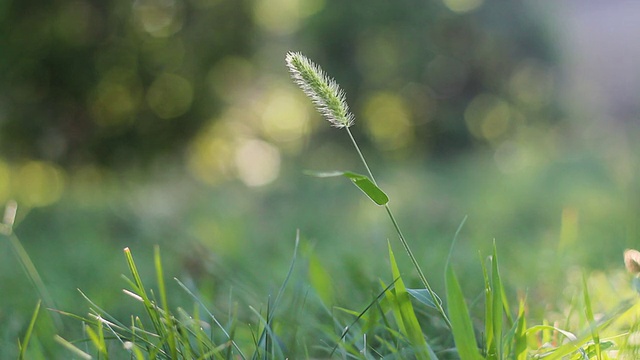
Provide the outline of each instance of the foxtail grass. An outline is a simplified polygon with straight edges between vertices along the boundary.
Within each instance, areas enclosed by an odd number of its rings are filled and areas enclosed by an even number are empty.
[[[419,359],[434,359],[438,358],[426,341],[411,303],[409,294],[422,303],[435,308],[447,325],[452,334],[458,355],[464,360],[491,359],[527,359],[528,337],[538,331],[537,327],[527,328],[524,316],[525,302],[521,301],[516,318],[512,316],[500,273],[495,242],[488,266],[483,266],[485,288],[484,295],[485,315],[482,342],[476,340],[476,332],[458,280],[452,267],[450,250],[446,265],[445,274],[446,291],[448,302],[448,314],[427,280],[389,205],[389,197],[379,186],[367,162],[350,129],[356,118],[350,113],[345,94],[335,80],[331,78],[316,64],[300,53],[291,51],[285,56],[286,64],[294,81],[311,100],[321,115],[334,127],[345,130],[357,153],[368,175],[360,175],[349,171],[313,172],[308,173],[319,177],[340,176],[347,177],[375,203],[384,207],[398,237],[428,295],[406,288],[398,271],[396,261],[390,246],[389,253],[395,284],[393,291],[388,290],[388,299],[401,335],[410,340],[414,350],[413,356]],[[586,356],[593,353],[598,360],[604,358],[600,332],[609,323],[596,321],[592,309],[586,282],[583,281],[584,315],[589,325],[590,332],[581,338],[557,327],[553,330],[567,335],[568,342],[543,355],[555,358],[577,353]],[[629,271],[637,275],[640,271],[640,252],[628,249],[625,253],[625,263]],[[629,303],[624,303],[609,318],[614,319],[629,308]]]
[[[400,242],[405,250],[423,285],[433,299],[439,299],[425,276],[388,203],[388,195],[386,202],[382,203],[374,200],[375,193],[384,193],[378,186],[374,176],[362,152],[350,130],[356,118],[350,113],[344,92],[335,81],[331,78],[317,65],[299,52],[289,52],[285,58],[287,66],[294,81],[312,101],[318,110],[332,126],[345,129],[373,185],[366,188],[355,184],[378,204],[384,207],[387,214],[392,223]],[[434,301],[436,309],[448,326],[451,327],[451,323],[441,303],[438,300]]]
[[[350,129],[356,119],[349,110],[344,92],[321,68],[299,53],[288,53],[285,60],[293,78],[332,126],[346,131],[368,175],[345,171],[310,173],[319,177],[342,176],[348,179],[376,204],[383,207],[424,288],[414,289],[407,287],[399,269],[399,264],[389,242],[388,253],[392,281],[379,280],[379,288],[372,293],[371,300],[361,311],[336,307],[328,308],[321,293],[329,278],[323,274],[321,281],[310,280],[310,286],[306,285],[297,307],[286,306],[286,312],[303,313],[315,289],[321,314],[312,314],[304,319],[320,328],[307,338],[299,334],[297,321],[281,321],[283,299],[296,264],[300,234],[296,233],[294,252],[290,267],[275,297],[269,296],[265,307],[249,305],[253,324],[240,324],[235,303],[224,322],[198,295],[196,290],[175,278],[177,284],[193,301],[193,311],[172,305],[159,248],[154,247],[155,290],[149,287],[141,275],[130,248],[123,249],[130,276],[124,278],[128,288],[122,292],[141,306],[140,313],[125,320],[116,319],[82,292],[90,308],[88,315],[82,316],[58,310],[54,314],[61,314],[82,322],[84,337],[78,340],[68,340],[57,334],[54,339],[68,355],[81,359],[93,359],[180,360],[184,359],[265,360],[302,358],[381,359],[417,359],[421,360],[456,359],[468,360],[585,359],[639,359],[640,303],[634,297],[606,311],[598,311],[594,302],[595,296],[585,275],[564,319],[543,320],[541,324],[533,325],[526,319],[528,306],[525,296],[519,299],[517,311],[512,312],[500,269],[495,241],[488,257],[480,260],[483,286],[479,304],[468,304],[452,262],[453,249],[464,222],[457,228],[446,262],[444,271],[446,308],[425,277],[389,205],[389,197],[378,185]],[[14,246],[28,275],[47,305],[46,291],[31,261],[15,237]],[[38,303],[18,347],[20,359],[27,358],[27,348],[32,341],[40,307]],[[637,284],[640,274],[640,252],[628,249],[624,255],[625,265]],[[446,324],[434,338],[426,334],[434,329],[425,327],[425,319],[435,312]],[[0,231],[11,239],[14,214],[9,211],[0,225]],[[281,340],[286,329],[294,334],[288,343]],[[485,314],[481,321],[472,318],[473,311]],[[309,273],[318,265],[310,260]]]

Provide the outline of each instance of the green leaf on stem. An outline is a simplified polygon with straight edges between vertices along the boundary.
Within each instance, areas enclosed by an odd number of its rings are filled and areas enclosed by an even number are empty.
[[[382,206],[387,204],[389,201],[387,194],[382,190],[367,176],[351,172],[336,171],[328,172],[305,171],[305,174],[316,177],[322,178],[343,176],[349,179],[366,195],[375,203]]]

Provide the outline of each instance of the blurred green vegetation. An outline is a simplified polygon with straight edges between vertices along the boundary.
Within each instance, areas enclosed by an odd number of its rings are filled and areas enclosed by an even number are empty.
[[[152,244],[161,244],[168,276],[191,280],[212,303],[227,303],[230,290],[262,304],[284,278],[297,229],[301,229],[304,251],[314,269],[324,269],[334,280],[334,303],[356,308],[368,302],[369,289],[354,294],[353,287],[377,289],[377,277],[387,277],[386,239],[395,237],[382,212],[345,181],[312,179],[301,174],[304,169],[362,171],[346,137],[322,121],[302,93],[290,82],[283,59],[288,50],[303,51],[339,81],[356,116],[354,131],[391,201],[407,236],[437,289],[442,289],[443,262],[457,225],[468,215],[455,256],[463,286],[481,292],[478,251],[487,256],[494,237],[501,252],[505,279],[516,290],[529,290],[531,298],[561,296],[565,271],[575,266],[605,269],[619,264],[623,249],[637,242],[638,191],[637,128],[584,128],[560,99],[559,51],[551,30],[545,27],[540,11],[524,2],[494,3],[481,0],[387,1],[219,0],[41,1],[2,1],[0,13],[0,204],[15,198],[19,204],[17,234],[39,270],[59,310],[82,312],[88,306],[76,289],[81,289],[99,305],[125,317],[133,304],[122,295],[119,274],[127,272],[122,249],[129,245],[151,277]],[[38,299],[9,243],[0,238],[0,349],[14,348]],[[62,334],[80,334],[80,324],[65,322]],[[176,286],[173,297],[185,299]]]

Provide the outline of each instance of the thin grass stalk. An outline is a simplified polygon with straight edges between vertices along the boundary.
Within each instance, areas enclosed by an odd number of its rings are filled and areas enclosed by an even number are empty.
[[[25,273],[42,300],[46,308],[52,309],[57,308],[54,301],[35,266],[33,262],[17,236],[13,233],[4,234],[8,239]],[[59,331],[63,328],[62,320],[58,314],[54,312],[48,312],[52,319],[56,330]]]
[[[602,360],[602,355],[600,337],[597,324],[594,317],[592,306],[589,294],[587,281],[586,274],[583,273],[582,279],[583,289],[583,297],[586,319],[587,320],[595,347],[596,356],[597,360]]]
[[[28,327],[25,333],[23,340],[19,345],[20,351],[19,355],[19,359],[22,360],[25,358],[26,351],[28,347],[34,328],[36,320],[38,316],[42,300],[39,300],[37,303]]]
[[[440,302],[436,300],[438,297],[431,287],[419,264],[403,234],[391,209],[387,203],[384,207],[389,217],[393,224],[394,228],[403,247],[410,259],[410,260],[415,268],[421,281],[433,299],[437,310],[441,315],[449,328],[451,328],[451,324],[445,311]],[[348,127],[345,128],[363,164],[372,182],[377,186],[377,183],[369,166],[356,141]]]
[[[388,205],[384,205],[388,215],[392,222],[396,231],[400,241],[411,261],[416,270],[421,281],[431,296],[436,307],[436,308],[449,328],[451,328],[451,324],[440,301],[437,301],[438,297],[431,287],[420,267],[408,244],[402,233],[398,224],[390,208]]]
[[[375,178],[349,128],[354,123],[354,117],[350,112],[344,93],[335,80],[327,76],[325,72],[317,65],[300,53],[289,52],[286,56],[286,62],[294,81],[312,101],[316,106],[317,110],[336,128],[345,128],[373,184],[377,186]],[[420,280],[433,298],[437,298],[420,267],[416,258],[410,248],[388,204],[384,204],[387,213],[393,224],[402,245],[418,273]],[[434,301],[437,309],[449,328],[451,328],[451,324],[442,306],[438,301]]]
[[[157,281],[161,304],[164,309],[164,317],[166,329],[167,341],[172,358],[177,358],[178,353],[177,350],[177,340],[174,331],[173,320],[169,311],[166,290],[163,273],[160,251],[159,247],[157,244],[154,248],[154,260],[156,271]]]
[[[124,251],[128,266],[133,277],[133,282],[131,283],[137,291],[139,296],[142,298],[144,307],[160,339],[165,339],[167,335],[167,332],[171,330],[165,327],[171,324],[163,325],[161,318],[161,313],[155,303],[151,301],[146,291],[132,256],[130,249],[127,246]],[[171,353],[171,350],[166,348],[166,344],[165,341],[161,341],[160,346],[164,347],[163,352],[166,353]]]
[[[58,335],[54,335],[54,341],[55,341],[71,352],[77,357],[84,360],[91,360],[92,356],[89,354],[83,351],[70,342]]]
[[[382,292],[377,295],[375,299],[371,302],[369,304],[363,311],[359,313],[354,321],[350,325],[346,326],[340,337],[338,341],[328,356],[331,358],[339,346],[340,342],[344,339],[348,332],[362,317],[371,307],[378,303],[383,296],[394,286],[396,282],[399,278],[395,278],[393,282],[384,288]]]
[[[204,309],[207,314],[214,322],[227,338],[243,360],[246,360],[247,358],[237,344],[233,339],[232,335],[228,332],[225,329],[212,312],[208,310],[205,304],[184,284],[176,278],[173,278],[183,290],[189,295]],[[213,330],[212,335],[213,337]]]
[[[272,323],[275,312],[283,294],[292,274],[296,263],[298,248],[299,247],[300,233],[299,228],[296,232],[295,242],[293,256],[286,276],[279,290],[273,303],[270,301],[271,297],[269,297],[269,301],[267,303],[267,313],[266,318],[267,320],[265,328],[260,335],[259,344],[265,343],[265,357],[269,352],[269,348],[272,347],[272,339],[269,338],[269,333],[267,332],[267,328],[271,328]]]

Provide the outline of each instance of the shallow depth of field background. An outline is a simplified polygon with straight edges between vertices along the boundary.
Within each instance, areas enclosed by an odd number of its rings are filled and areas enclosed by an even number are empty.
[[[300,51],[322,66],[344,89],[357,122],[352,129],[426,273],[438,292],[442,288],[443,264],[457,226],[467,216],[453,259],[470,298],[481,290],[480,263],[496,239],[503,273],[512,295],[526,292],[534,305],[539,298],[552,309],[573,269],[604,271],[620,268],[623,249],[640,245],[637,221],[640,214],[638,145],[640,101],[639,5],[631,1],[528,1],[494,2],[479,0],[379,1],[297,0],[80,0],[43,3],[32,1],[3,1],[0,7],[0,204],[14,198],[19,204],[17,234],[40,272],[57,309],[85,314],[89,307],[78,288],[103,308],[126,319],[137,305],[121,293],[127,271],[122,249],[129,246],[151,285],[153,245],[160,245],[168,278],[177,277],[201,290],[202,297],[223,308],[231,296],[262,305],[285,277],[298,228],[308,268],[332,278],[320,295],[327,304],[359,309],[368,303],[379,278],[389,279],[386,243],[389,238],[411,284],[413,274],[384,213],[344,179],[316,179],[302,174],[304,170],[347,170],[364,172],[345,132],[331,128],[290,80],[283,60],[287,51]],[[0,238],[0,348],[14,348],[38,298],[6,238]],[[65,320],[62,334],[79,337],[81,323]],[[174,286],[175,302],[186,300]]]

